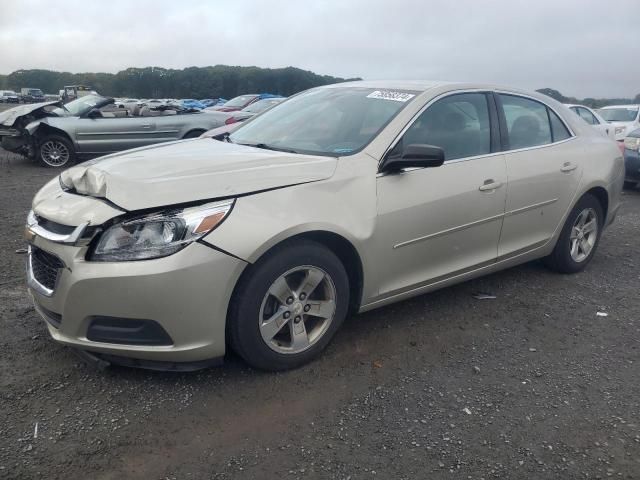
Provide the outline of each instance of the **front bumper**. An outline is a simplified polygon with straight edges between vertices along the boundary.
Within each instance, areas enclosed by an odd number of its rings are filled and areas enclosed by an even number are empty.
[[[640,152],[637,150],[624,149],[625,173],[625,182],[640,182]]]
[[[28,256],[27,275],[36,310],[43,318],[53,339],[62,344],[82,350],[92,352],[104,358],[121,358],[136,359],[131,364],[141,367],[154,362],[173,363],[201,363],[222,357],[225,353],[225,326],[228,303],[235,285],[246,263],[199,243],[194,243],[173,255],[158,259],[130,262],[89,262],[85,260],[87,247],[59,244],[37,236],[32,241],[33,247]],[[138,321],[143,320],[160,325],[170,339],[169,344],[155,345],[112,343],[90,340],[89,326],[101,318]],[[34,277],[31,260],[36,248],[56,257],[62,263],[52,288],[44,288]]]

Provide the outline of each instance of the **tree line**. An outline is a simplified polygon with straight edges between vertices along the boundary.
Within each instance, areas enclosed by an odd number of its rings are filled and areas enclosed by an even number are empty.
[[[0,75],[0,89],[40,88],[45,93],[57,94],[65,85],[87,85],[105,96],[144,98],[232,98],[243,93],[270,93],[288,96],[313,87],[351,80],[359,80],[359,78],[346,79],[325,75],[321,75],[294,67],[272,69],[268,68],[218,65],[206,67],[190,67],[183,69],[169,69],[158,67],[130,68],[114,73],[75,73],[36,69],[15,71],[7,75]],[[565,96],[555,89],[544,88],[537,91],[564,103],[582,104],[594,108],[615,104],[640,103],[640,93],[633,98],[590,98],[580,99]]]
[[[232,98],[243,93],[269,93],[287,96],[313,87],[355,79],[346,79],[325,75],[320,75],[294,67],[272,69],[268,68],[217,65],[206,67],[191,67],[183,69],[168,69],[159,67],[131,68],[115,73],[75,73],[36,69],[15,71],[7,75],[0,75],[0,89],[40,88],[44,93],[56,94],[66,85],[88,85],[104,96],[146,98]]]
[[[575,104],[584,105],[593,108],[600,108],[604,106],[611,105],[640,104],[640,93],[633,98],[602,98],[598,99],[594,98],[588,98],[580,99],[573,97],[566,97],[556,90],[551,88],[544,88],[537,90],[539,92],[553,98],[561,103],[570,104]]]

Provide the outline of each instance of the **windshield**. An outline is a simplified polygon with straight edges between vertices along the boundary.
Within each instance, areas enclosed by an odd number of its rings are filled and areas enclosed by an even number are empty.
[[[242,107],[255,98],[256,98],[256,95],[243,95],[234,98],[230,100],[223,105],[225,107]]]
[[[38,96],[42,96],[43,95],[41,90],[39,89],[30,89],[29,92],[30,95]]]
[[[66,113],[73,116],[80,116],[86,113],[98,104],[107,100],[103,97],[95,95],[86,95],[82,97],[65,104],[63,108],[56,108],[55,111],[57,114],[64,115]]]
[[[621,107],[617,108],[604,108],[599,111],[600,115],[608,122],[616,121],[621,122],[631,122],[635,120],[638,114],[639,109],[636,107]]]
[[[332,156],[349,155],[364,148],[405,105],[416,96],[417,92],[377,90],[360,87],[337,87],[310,90],[275,106],[234,132],[229,138],[233,142],[296,152]]]

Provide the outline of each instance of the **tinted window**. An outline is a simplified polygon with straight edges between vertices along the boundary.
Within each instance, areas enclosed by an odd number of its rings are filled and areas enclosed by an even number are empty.
[[[549,116],[551,123],[553,139],[554,143],[555,142],[561,141],[571,137],[570,133],[567,129],[565,125],[555,113],[550,109],[548,109]]]
[[[412,144],[426,144],[441,147],[445,153],[445,159],[449,160],[480,155],[490,153],[490,134],[489,111],[485,94],[479,93],[466,93],[452,95],[436,102],[423,112],[419,118],[414,122],[404,135],[400,147]]]
[[[552,143],[551,129],[546,106],[541,103],[526,98],[509,95],[500,94],[507,125],[510,149],[516,149],[536,146],[548,144]]]
[[[596,125],[599,123],[592,113],[586,109],[584,108],[578,107],[578,113],[581,118],[591,125]]]

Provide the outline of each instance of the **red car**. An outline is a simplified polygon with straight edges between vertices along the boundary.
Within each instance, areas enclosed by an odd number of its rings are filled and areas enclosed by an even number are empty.
[[[213,107],[209,107],[209,110],[213,110],[217,111],[228,112],[240,110],[260,99],[261,95],[259,94],[249,94],[245,95],[241,95],[234,98],[222,105]]]

